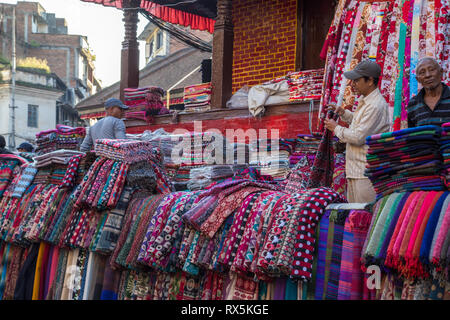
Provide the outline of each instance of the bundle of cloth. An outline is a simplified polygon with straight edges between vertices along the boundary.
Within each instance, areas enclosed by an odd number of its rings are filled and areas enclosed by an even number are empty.
[[[213,183],[222,181],[228,178],[233,176],[236,171],[244,169],[248,166],[244,164],[245,165],[209,165],[202,167],[191,169],[189,173],[189,180],[187,183],[187,187],[190,191],[204,189]]]
[[[188,86],[184,88],[184,106],[186,108],[182,111],[186,113],[191,112],[196,112],[205,111],[210,109],[212,87],[210,82],[206,83],[193,85]]]
[[[145,141],[130,140],[124,139],[97,139],[95,142],[95,155],[123,162],[129,164],[141,161],[145,161],[152,157],[156,156],[160,153],[159,149],[155,148],[149,143]]]
[[[289,93],[289,101],[299,101],[320,100],[322,92],[322,88],[324,75],[324,69],[322,68],[320,69],[308,70],[293,72],[289,72],[287,76],[288,77]]]
[[[130,119],[136,119],[149,120],[152,116],[160,114],[165,114],[169,113],[169,112],[163,103],[162,98],[164,95],[164,91],[162,88],[151,86],[147,87],[137,88],[124,88],[124,104],[130,107],[125,113],[125,118]]]
[[[16,175],[20,172],[21,166],[29,164],[24,158],[13,154],[0,154],[0,198],[11,183]]]
[[[294,148],[294,141],[286,139],[268,140],[266,139],[252,140],[249,145],[250,153],[250,160],[249,165],[261,171],[262,175],[269,175],[276,179],[281,180],[285,179],[290,170],[289,158]]]
[[[438,126],[429,125],[378,134],[370,136],[366,138],[366,145],[368,146],[367,157],[367,164],[365,174],[371,181],[377,194],[377,199],[394,192],[422,190],[442,190],[445,188],[441,174],[441,169],[442,163],[440,151],[441,128]]]
[[[35,151],[37,155],[41,155],[47,153],[61,149],[78,150],[86,134],[86,129],[82,127],[78,127],[74,128],[66,125],[57,124],[55,129],[47,130],[39,132],[36,136],[36,142],[37,146]]]
[[[315,283],[314,300],[365,300],[372,299],[375,295],[375,289],[369,290],[367,284],[367,276],[361,263],[361,258],[362,250],[372,218],[370,205],[366,204],[350,204],[332,204],[327,207],[318,226],[318,240],[315,270],[313,272]]]
[[[48,166],[52,164],[56,164],[67,165],[69,161],[73,156],[80,155],[84,155],[85,153],[80,151],[72,150],[61,149],[59,150],[54,151],[37,156],[33,159],[35,160],[35,165],[37,168],[44,167]]]
[[[297,137],[294,149],[289,158],[289,162],[291,169],[301,160],[305,157],[308,157],[308,159],[313,161],[319,145],[321,138],[320,136],[304,134],[299,134]]]
[[[450,252],[449,248],[450,238],[450,193],[446,191],[415,191],[411,192],[394,193],[380,199],[375,203],[371,224],[367,234],[362,253],[363,262],[366,266],[377,265],[388,274],[394,273],[403,278],[412,280],[429,279],[444,279],[444,287],[445,280],[448,276],[448,268],[450,260]]]
[[[445,123],[441,125],[442,129],[442,135],[440,141],[440,150],[442,157],[443,164],[442,169],[442,175],[444,179],[444,182],[448,190],[449,188],[450,190],[450,123]]]

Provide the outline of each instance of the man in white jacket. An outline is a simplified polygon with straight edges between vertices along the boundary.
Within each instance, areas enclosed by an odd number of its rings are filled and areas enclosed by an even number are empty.
[[[341,119],[349,124],[348,128],[338,125],[333,119],[325,119],[325,127],[334,133],[341,141],[346,143],[346,161],[347,197],[348,201],[352,203],[359,203],[374,202],[376,195],[372,183],[364,174],[367,162],[366,157],[368,147],[364,144],[367,136],[389,131],[390,127],[390,121],[388,105],[378,88],[378,83],[381,70],[380,66],[376,62],[369,60],[364,60],[357,65],[353,70],[345,72],[344,76],[351,80],[352,89],[355,94],[360,96],[355,113],[337,106],[335,110],[341,118]]]

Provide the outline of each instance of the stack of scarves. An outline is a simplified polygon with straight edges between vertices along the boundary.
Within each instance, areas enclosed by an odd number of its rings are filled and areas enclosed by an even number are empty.
[[[204,189],[210,185],[215,182],[221,182],[227,178],[232,177],[237,170],[245,169],[247,165],[207,165],[205,166],[191,169],[189,173],[189,180],[187,183],[187,188],[192,191],[197,190]]]
[[[347,109],[352,110],[355,106],[355,97],[351,90],[350,81],[344,77],[343,73],[354,68],[361,61],[369,58],[377,62],[381,68],[380,82],[379,86],[381,93],[388,103],[394,130],[399,130],[407,127],[407,116],[406,107],[411,97],[418,93],[419,87],[415,74],[415,70],[419,59],[427,56],[436,58],[439,64],[443,69],[443,82],[447,84],[450,80],[450,44],[447,38],[449,24],[448,13],[450,9],[450,2],[446,0],[429,1],[425,0],[362,1],[350,0],[340,0],[336,7],[335,15],[330,27],[320,57],[326,61],[324,83],[322,92],[320,118],[324,119],[328,110],[326,106],[332,103],[342,106]]]
[[[449,188],[450,190],[450,123],[446,123],[442,124],[442,135],[440,141],[440,151],[442,155],[442,159],[443,163],[442,168],[442,175],[444,179],[444,182],[448,190]]]
[[[121,161],[128,164],[147,160],[155,156],[160,157],[160,151],[149,143],[145,141],[130,140],[124,139],[97,139],[95,143],[95,154],[99,156],[114,160]]]
[[[353,204],[337,205],[328,206],[319,224],[319,234],[317,256],[317,266],[315,278],[315,299],[318,300],[328,299],[333,300],[364,300],[369,299],[371,295],[366,286],[366,277],[363,272],[360,259],[364,243],[371,220],[372,214],[364,207],[358,208]]]
[[[124,88],[124,104],[130,107],[125,113],[125,118],[130,119],[134,119],[149,120],[152,116],[160,114],[165,114],[169,112],[164,106],[162,99],[164,95],[164,91],[162,88],[149,86],[151,87],[135,88]]]
[[[62,149],[54,151],[51,152],[36,156],[34,159],[36,164],[35,164],[37,168],[45,167],[54,164],[67,165],[69,161],[73,156],[78,155],[83,155],[84,153],[79,151],[71,150]]]
[[[444,186],[441,176],[441,157],[439,149],[439,145],[441,133],[441,128],[437,126],[427,125],[374,135],[367,137],[365,142],[368,146],[367,157],[367,167],[365,174],[371,181],[377,194],[377,199],[394,192],[422,190],[443,190]]]
[[[289,101],[300,101],[319,100],[321,96],[321,92],[322,88],[324,73],[324,69],[306,70],[288,73],[289,97]]]
[[[212,88],[210,82],[206,83],[194,85],[191,85],[184,88],[184,112],[193,112],[206,111],[210,109]]]
[[[82,127],[73,128],[65,125],[58,124],[55,129],[47,130],[39,132],[36,136],[36,142],[37,146],[36,151],[35,149],[36,154],[40,155],[61,149],[78,150],[86,134],[86,129]]]
[[[251,141],[249,145],[250,153],[250,160],[249,165],[261,171],[262,174],[271,176],[275,179],[285,179],[289,171],[290,166],[289,163],[289,158],[294,148],[295,141],[284,139],[279,139],[275,140],[271,139],[260,139]]]
[[[14,172],[16,169],[16,173],[19,170],[21,165],[27,162],[23,159],[16,156],[12,156],[0,155],[0,198],[2,197],[5,191],[11,183],[14,178]]]
[[[394,270],[399,275],[408,279],[427,279],[437,272],[448,272],[449,257],[450,197],[449,192],[439,191],[416,191],[403,193],[394,193],[377,201],[371,223],[363,250],[363,258],[366,266],[374,264],[379,266],[386,270]]]

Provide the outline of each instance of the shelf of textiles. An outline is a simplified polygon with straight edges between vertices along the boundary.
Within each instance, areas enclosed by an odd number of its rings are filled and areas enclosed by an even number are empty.
[[[287,80],[289,88],[289,101],[302,101],[319,100],[321,96],[324,74],[324,70],[322,67],[321,69],[307,70],[292,72],[287,73]]]
[[[212,87],[210,82],[188,86],[184,88],[184,110],[179,113],[183,113],[200,112],[210,110],[211,98]]]
[[[448,189],[447,176],[447,163],[449,140],[447,134],[449,123],[445,123],[442,127],[430,125],[411,128],[369,136],[365,139],[368,147],[366,175],[371,181],[377,194],[377,199],[395,192],[414,191],[418,190],[429,191],[433,190],[438,191]]]
[[[68,126],[57,124],[55,129],[48,130],[39,132],[36,136],[36,144],[37,146],[35,151],[37,155],[40,155],[54,151],[62,149],[69,150],[78,150],[86,134],[85,128],[81,127],[77,127],[75,128]]]
[[[448,274],[449,270],[450,254],[449,246],[450,240],[450,193],[446,191],[414,191],[412,192],[396,192],[379,199],[374,206],[374,211],[364,244],[362,252],[362,262],[365,267],[378,266],[382,272],[382,279],[376,295],[376,299],[393,300],[437,300],[450,300],[450,284]]]
[[[321,53],[321,57],[326,60],[323,92],[321,100],[321,109],[324,116],[328,110],[324,107],[331,103],[335,103],[349,109],[355,108],[355,97],[350,88],[350,82],[343,76],[344,72],[352,68],[363,59],[374,59],[381,67],[381,71],[379,87],[382,94],[388,103],[393,115],[393,129],[398,130],[407,127],[407,116],[406,107],[410,98],[418,93],[419,86],[414,72],[419,58],[427,56],[435,57],[443,69],[442,82],[450,83],[450,47],[445,35],[448,29],[450,21],[447,14],[450,9],[449,1],[406,0],[382,1],[354,1],[340,0],[336,8],[335,15],[332,22]]]
[[[142,120],[147,121],[151,120],[151,116],[165,114],[169,113],[168,109],[164,106],[162,99],[164,95],[164,91],[162,88],[151,86],[146,87],[138,88],[124,88],[124,104],[130,107],[129,108],[124,115],[126,119],[138,119]]]

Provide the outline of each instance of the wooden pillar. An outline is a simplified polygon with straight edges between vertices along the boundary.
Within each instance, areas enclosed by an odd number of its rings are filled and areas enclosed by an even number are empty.
[[[212,70],[212,88],[211,107],[214,109],[225,108],[227,101],[231,98],[232,92],[232,76],[233,54],[233,39],[234,37],[232,19],[232,0],[217,0],[217,18],[215,23],[213,39]]]
[[[121,70],[120,93],[120,98],[123,102],[124,94],[124,89],[131,87],[137,88],[139,85],[139,50],[137,38],[138,9],[140,6],[139,0],[123,0],[123,18],[125,30],[125,35],[123,43],[122,41],[121,60]]]

